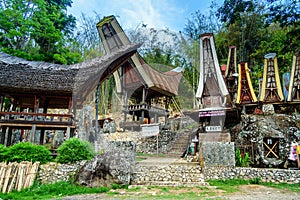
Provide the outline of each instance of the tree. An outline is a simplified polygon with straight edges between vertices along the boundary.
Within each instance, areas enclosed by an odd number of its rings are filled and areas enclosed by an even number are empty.
[[[225,0],[223,4],[218,10],[218,11],[217,15],[220,20],[225,23],[226,26],[230,26],[229,25],[241,20],[241,16],[240,13],[247,13],[252,12],[255,10],[255,6],[254,1],[244,0]]]
[[[284,52],[288,52],[290,51],[295,53],[300,51],[300,43],[299,45],[300,37],[300,1],[298,0],[288,0],[284,1],[278,0],[267,0],[267,1],[270,5],[267,10],[268,16],[268,24],[276,23],[282,28],[288,28],[286,35],[287,36],[285,41],[283,50]]]
[[[37,0],[33,1],[15,0],[0,0],[0,34],[1,50],[10,54],[18,56],[30,60],[35,60],[67,64],[78,62],[80,59],[80,55],[75,52],[71,52],[68,48],[68,43],[72,42],[72,34],[76,24],[76,20],[74,16],[67,14],[67,7],[71,5],[72,1],[70,0]]]
[[[189,18],[184,28],[184,34],[198,41],[199,40],[199,36],[204,33],[216,33],[220,31],[221,29],[221,25],[218,19],[217,18],[216,13],[217,3],[213,1],[210,6],[210,8],[209,13],[203,13],[199,10],[198,10],[191,14],[191,18]]]
[[[89,59],[90,59],[104,55],[105,53],[103,46],[99,37],[99,34],[97,30],[96,25],[101,19],[100,14],[96,13],[95,12],[93,17],[87,16],[86,14],[82,13],[80,18],[78,21],[79,26],[78,27],[76,32],[76,36],[75,40],[77,41],[77,44],[75,48],[76,49],[81,52],[82,56],[84,60]]]

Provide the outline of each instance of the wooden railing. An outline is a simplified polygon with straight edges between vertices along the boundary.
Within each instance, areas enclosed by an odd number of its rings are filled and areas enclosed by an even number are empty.
[[[69,114],[51,114],[37,113],[17,112],[0,112],[0,122],[5,123],[3,122],[12,123],[28,123],[32,124],[35,123],[51,124],[58,123],[69,124],[73,124],[73,115]]]
[[[155,106],[146,104],[134,104],[136,105],[132,105],[124,106],[125,111],[131,111],[146,110],[150,112],[157,113],[165,115],[169,114],[167,110],[160,107]]]

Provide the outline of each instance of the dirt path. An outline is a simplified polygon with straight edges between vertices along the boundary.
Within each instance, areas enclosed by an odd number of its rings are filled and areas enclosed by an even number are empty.
[[[236,200],[300,200],[300,187],[299,189],[299,193],[293,192],[283,189],[277,189],[275,188],[257,185],[243,185],[238,187],[238,191],[236,192],[228,193],[222,190],[218,189],[214,187],[195,187],[191,188],[185,187],[174,187],[176,188],[168,187],[152,187],[140,186],[135,188],[131,187],[127,190],[122,189],[116,190],[112,190],[108,193],[102,194],[77,195],[61,198],[64,200],[82,200],[80,199],[88,200],[105,199],[109,200],[114,199],[114,200],[125,199],[133,200],[134,199],[194,199],[213,199]]]
[[[277,189],[275,188],[257,185],[241,185],[243,186],[239,186],[239,192],[234,193],[229,195],[227,199],[234,200],[251,200],[255,199],[262,200],[296,200],[300,199],[300,193],[298,193],[292,192],[288,190]],[[299,192],[300,192],[300,188],[299,187]]]

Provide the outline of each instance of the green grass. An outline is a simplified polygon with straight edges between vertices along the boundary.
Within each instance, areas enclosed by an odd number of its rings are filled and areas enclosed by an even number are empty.
[[[45,199],[58,199],[64,196],[82,194],[105,193],[111,197],[125,198],[142,199],[182,199],[203,199],[216,196],[216,191],[208,187],[201,187],[201,186],[192,188],[184,187],[178,187],[140,186],[128,188],[128,185],[122,185],[114,184],[109,187],[90,188],[85,186],[80,186],[66,181],[63,181],[52,184],[47,184],[41,185],[37,182],[30,188],[24,189],[20,192],[14,191],[7,194],[0,194],[0,200],[6,200],[10,199],[13,200],[18,199],[22,200]],[[260,181],[260,179],[247,180],[239,179],[232,179],[228,180],[210,180],[206,181],[212,186],[215,186],[218,190],[222,190],[226,194],[233,193],[239,191],[239,185],[255,184],[287,190],[294,192],[300,193],[300,183],[296,184],[290,184],[282,183],[278,184],[272,183],[264,183]],[[125,191],[126,195],[120,195],[120,191]]]
[[[168,155],[164,154],[147,154],[140,152],[136,152],[136,156],[149,157],[165,157]]]
[[[58,198],[63,196],[80,194],[99,193],[109,192],[109,188],[105,187],[91,188],[70,183],[71,182],[62,181],[52,184],[47,184],[41,185],[37,183],[35,183],[32,187],[25,189],[21,190],[20,192],[14,191],[9,193],[3,194],[0,193],[0,198],[3,200],[8,200],[8,199],[12,200],[16,199],[21,200],[25,199],[28,200],[41,199],[45,199]]]

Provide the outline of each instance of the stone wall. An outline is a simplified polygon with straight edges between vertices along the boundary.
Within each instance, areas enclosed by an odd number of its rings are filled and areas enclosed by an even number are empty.
[[[206,142],[201,145],[203,145],[202,149],[203,153],[203,158],[205,162],[205,166],[227,166],[227,167],[231,166],[231,167],[235,166],[235,150],[234,143],[232,142],[222,143],[224,142]]]
[[[154,185],[175,186],[196,186],[207,185],[204,180],[204,176],[201,172],[201,166],[193,164],[177,164],[179,165],[157,166],[137,166],[132,184],[141,185]]]
[[[54,162],[51,162],[47,164],[40,165],[37,178],[42,184],[45,184],[54,183],[58,181],[66,181],[73,177],[77,171],[86,161],[82,161],[75,164],[62,164]]]
[[[214,179],[220,180],[221,179],[236,179],[238,178],[245,179],[249,180],[257,178],[261,179],[262,182],[285,183],[299,183],[300,181],[300,170],[277,169],[263,168],[255,168],[225,167],[220,168],[216,167],[212,167],[214,168],[205,168],[204,172],[205,180]]]
[[[203,174],[200,165],[190,164],[176,164],[178,165],[158,166],[137,166],[133,176],[132,184],[153,185],[192,186],[205,185],[205,180],[214,179],[222,180],[227,179],[234,179],[238,178],[245,179],[253,179],[260,178],[263,182],[284,183],[300,183],[300,170],[277,169],[263,168],[251,168],[229,167],[205,167]],[[58,181],[63,181],[67,180],[74,175],[77,171],[85,162],[83,162],[76,164],[62,164],[52,163],[40,165],[38,180],[44,184],[47,183],[52,183]]]

